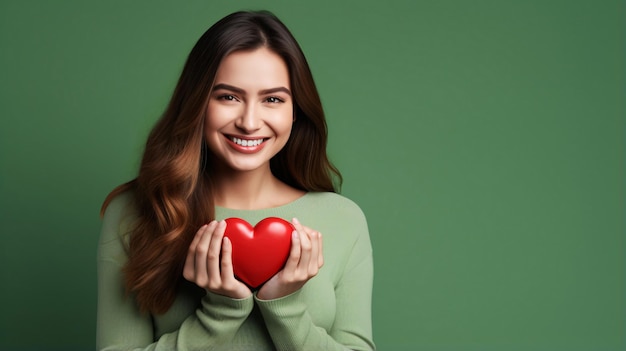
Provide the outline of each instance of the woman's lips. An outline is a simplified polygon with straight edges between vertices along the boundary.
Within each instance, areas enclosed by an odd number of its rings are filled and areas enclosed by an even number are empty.
[[[242,153],[250,154],[255,153],[261,150],[265,146],[265,142],[270,138],[260,137],[243,137],[239,136],[225,135],[226,139],[231,147],[235,150]]]

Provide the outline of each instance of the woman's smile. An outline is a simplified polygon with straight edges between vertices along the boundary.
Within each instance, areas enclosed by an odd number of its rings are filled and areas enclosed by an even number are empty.
[[[270,138],[262,137],[246,137],[240,136],[224,135],[229,144],[235,151],[247,154],[255,153],[261,151],[265,145],[265,142]]]

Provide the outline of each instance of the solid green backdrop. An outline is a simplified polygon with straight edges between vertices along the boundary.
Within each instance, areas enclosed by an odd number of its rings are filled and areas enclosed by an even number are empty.
[[[375,341],[381,350],[626,350],[625,174],[626,8],[624,1],[310,1],[183,1],[14,1],[0,1],[0,171],[1,277],[0,350],[93,350],[95,335],[96,276],[95,259],[100,203],[113,187],[134,177],[147,133],[164,108],[190,48],[209,25],[230,12],[241,9],[270,9],[292,29],[307,55],[326,109],[330,132],[330,156],[344,174],[343,194],[360,204],[368,218],[375,255],[375,278],[373,312]]]

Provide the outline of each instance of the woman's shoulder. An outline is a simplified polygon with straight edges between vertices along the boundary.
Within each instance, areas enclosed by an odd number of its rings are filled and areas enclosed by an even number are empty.
[[[132,191],[125,191],[114,196],[108,203],[105,211],[103,217],[105,219],[113,217],[122,217],[126,214],[131,213],[135,211],[134,198]]]
[[[363,212],[359,205],[349,198],[337,193],[331,192],[310,192],[304,197],[308,205],[313,207],[330,211],[337,211],[343,214],[349,214],[361,217],[364,217]]]
[[[111,240],[117,240],[122,234],[122,236],[128,233],[137,217],[136,207],[134,200],[134,194],[130,191],[126,191],[116,195],[108,203],[106,209],[103,215],[102,221],[101,242],[107,242]]]
[[[116,195],[108,202],[106,209],[103,215],[98,248],[98,259],[108,261],[114,262],[121,266],[126,260],[126,254],[127,240],[133,224],[136,218],[133,196],[131,192],[127,191]]]
[[[333,246],[342,247],[354,247],[355,243],[364,243],[363,250],[368,251],[369,239],[369,231],[366,217],[360,207],[357,203],[345,196],[340,194],[329,192],[311,192],[306,195],[307,204],[306,208],[300,208],[302,215],[298,218],[311,227],[325,234],[325,240]]]

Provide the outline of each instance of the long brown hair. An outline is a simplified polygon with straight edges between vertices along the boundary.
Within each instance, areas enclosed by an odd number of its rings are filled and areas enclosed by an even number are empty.
[[[209,151],[203,136],[206,108],[216,73],[222,59],[232,52],[267,47],[282,57],[288,67],[294,103],[295,122],[288,143],[270,162],[271,170],[276,177],[293,187],[307,191],[336,191],[341,182],[341,174],[329,161],[326,153],[327,127],[320,99],[309,66],[299,45],[284,24],[271,13],[263,12],[236,12],[221,19],[203,34],[190,53],[168,106],[148,137],[137,178],[114,189],[105,199],[101,211],[102,216],[113,198],[124,192],[131,192],[138,217],[130,235],[128,246],[128,260],[124,268],[126,291],[134,295],[141,310],[157,314],[166,312],[174,301],[179,284],[182,280],[182,271],[188,247],[197,229],[214,218],[214,206],[211,185],[211,168]]]

